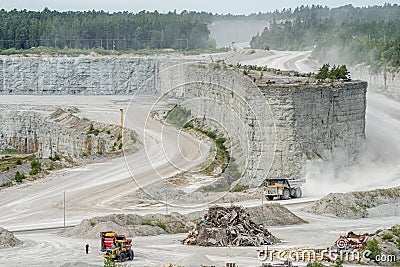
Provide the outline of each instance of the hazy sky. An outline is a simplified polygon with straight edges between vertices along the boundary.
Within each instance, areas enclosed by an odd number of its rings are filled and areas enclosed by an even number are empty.
[[[272,11],[276,9],[291,8],[304,4],[305,5],[319,4],[324,6],[335,7],[352,3],[355,6],[382,5],[387,2],[394,4],[400,1],[370,0],[305,0],[301,1],[295,0],[219,0],[0,0],[0,8],[9,10],[14,8],[18,9],[41,10],[45,7],[58,10],[90,10],[123,11],[137,12],[143,10],[165,12],[172,11],[175,9],[179,12],[183,10],[208,11],[206,12],[221,13],[244,14]]]

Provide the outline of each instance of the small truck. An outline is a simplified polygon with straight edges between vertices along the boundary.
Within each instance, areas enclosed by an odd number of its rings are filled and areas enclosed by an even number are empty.
[[[305,179],[297,179],[277,178],[268,178],[263,181],[264,193],[265,197],[269,200],[273,200],[276,196],[282,200],[286,200],[290,198],[299,198],[302,196],[302,192],[301,187],[306,181]]]

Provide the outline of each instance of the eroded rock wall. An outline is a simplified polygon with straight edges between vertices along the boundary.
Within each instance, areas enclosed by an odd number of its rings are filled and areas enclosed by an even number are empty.
[[[22,153],[36,153],[39,158],[46,158],[53,157],[57,154],[77,158],[95,155],[105,155],[111,153],[116,153],[122,149],[117,146],[122,142],[122,137],[117,137],[120,133],[120,127],[116,125],[107,125],[80,118],[66,111],[60,109],[50,115],[32,111],[4,110],[0,113],[0,139],[4,143]],[[132,131],[124,129],[124,139],[126,147],[134,149],[136,134]],[[94,130],[90,133],[91,124]]]
[[[0,94],[18,94],[45,95],[70,95],[74,94],[91,95],[101,95],[132,94],[138,90],[144,90],[154,87],[150,80],[158,67],[159,60],[152,58],[134,58],[112,57],[78,57],[74,58],[62,57],[39,58],[13,57],[0,57]]]
[[[261,87],[261,89],[271,106],[274,116],[274,120],[278,137],[274,160],[270,174],[272,176],[288,175],[290,177],[295,177],[301,174],[304,162],[313,159],[329,159],[332,153],[341,153],[350,160],[355,157],[365,138],[366,92],[367,82],[350,82],[342,83],[338,82],[333,85],[327,84],[323,85],[282,85]]]

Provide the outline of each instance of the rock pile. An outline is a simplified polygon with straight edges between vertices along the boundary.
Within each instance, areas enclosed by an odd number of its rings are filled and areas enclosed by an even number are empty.
[[[0,227],[0,248],[4,248],[15,247],[23,243],[21,241],[15,237],[13,233],[5,229]]]
[[[391,216],[400,215],[400,187],[392,187],[394,188],[376,189],[369,191],[360,191],[344,193],[331,193],[303,209],[304,211],[315,214],[333,216],[337,217],[354,219],[370,217]]]
[[[194,229],[190,231],[188,237],[184,240],[182,242],[187,245],[210,246],[220,247],[229,246],[256,246],[273,244],[279,242],[279,239],[272,235],[263,224],[259,224],[259,225],[252,221],[248,212],[243,207],[235,206],[227,207],[213,206],[215,207],[210,207],[208,212],[204,217],[204,219],[197,223]]]

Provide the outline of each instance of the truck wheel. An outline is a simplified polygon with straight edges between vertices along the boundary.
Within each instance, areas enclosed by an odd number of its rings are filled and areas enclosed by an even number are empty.
[[[120,262],[125,262],[126,257],[125,253],[121,253],[120,256]]]
[[[290,198],[290,190],[288,188],[284,188],[286,189],[283,189],[283,192],[281,196],[280,195],[281,200],[286,200]]]
[[[301,198],[302,196],[302,192],[301,188],[296,188],[295,191],[295,196],[293,197],[297,198]]]
[[[267,199],[271,201],[274,199],[274,196],[267,196]]]

